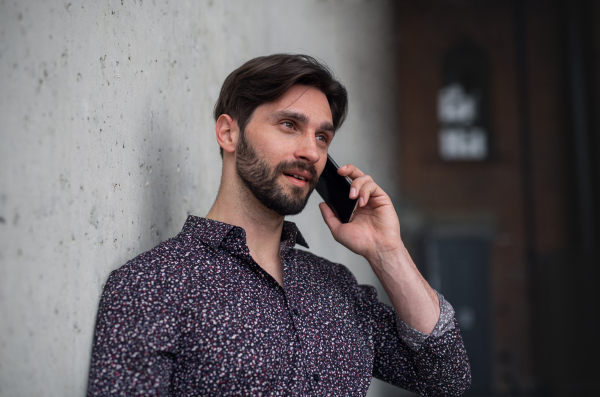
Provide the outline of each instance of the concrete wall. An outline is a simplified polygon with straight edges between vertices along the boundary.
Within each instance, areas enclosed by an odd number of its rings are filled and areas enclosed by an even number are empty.
[[[398,195],[395,165],[397,123],[395,117],[394,18],[392,0],[268,1],[172,1],[128,0],[67,2],[0,0],[0,396],[82,396],[85,389],[95,317],[102,286],[110,271],[179,231],[188,213],[205,216],[216,196],[220,175],[220,162],[211,112],[225,75],[251,57],[276,52],[303,52],[322,58],[348,87],[350,94],[350,116],[330,150],[339,163],[352,162],[371,174],[392,195]],[[315,252],[350,266],[361,281],[371,283],[375,280],[366,262],[334,243],[318,212],[316,196],[302,215],[294,217]]]

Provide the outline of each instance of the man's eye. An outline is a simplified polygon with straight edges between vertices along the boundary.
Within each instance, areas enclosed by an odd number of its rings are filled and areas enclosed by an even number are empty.
[[[289,128],[293,128],[294,126],[294,124],[292,122],[286,121],[282,123],[285,127]]]
[[[327,142],[327,138],[323,136],[317,136],[316,139],[326,143]]]

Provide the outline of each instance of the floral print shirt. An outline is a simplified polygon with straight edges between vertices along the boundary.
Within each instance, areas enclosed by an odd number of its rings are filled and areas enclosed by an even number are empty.
[[[285,222],[281,240],[283,288],[251,258],[243,228],[189,215],[182,232],[112,272],[104,288],[97,317],[87,396],[219,396],[238,395],[365,396],[373,376],[406,389],[428,396],[459,395],[470,385],[470,367],[452,308],[440,295],[440,318],[432,334],[426,335],[406,325],[396,314],[393,308],[380,302],[374,287],[358,284],[347,268],[295,248],[296,243],[309,248],[294,223]]]

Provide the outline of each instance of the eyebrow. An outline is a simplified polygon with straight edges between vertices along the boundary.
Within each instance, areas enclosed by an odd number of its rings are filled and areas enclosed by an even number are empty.
[[[303,124],[307,124],[309,122],[309,118],[305,114],[287,110],[282,110],[273,114],[272,118],[289,118],[297,121]],[[321,124],[319,128],[321,130],[327,131],[335,134],[335,130],[334,125],[330,122],[326,121]]]

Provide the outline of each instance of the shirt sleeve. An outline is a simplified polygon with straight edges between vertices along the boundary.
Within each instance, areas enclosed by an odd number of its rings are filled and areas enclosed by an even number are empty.
[[[440,317],[433,332],[428,335],[411,328],[400,319],[393,308],[379,301],[374,287],[358,285],[358,303],[367,322],[371,323],[374,351],[373,376],[384,381],[425,396],[458,396],[468,389],[471,383],[470,367],[463,341],[450,304],[440,294]]]
[[[406,324],[398,315],[396,319],[398,331],[401,338],[411,349],[417,351],[426,340],[430,337],[440,337],[446,332],[455,328],[454,317],[455,313],[453,308],[448,301],[445,300],[443,296],[436,291],[439,301],[440,309],[440,313],[438,321],[431,334],[426,334],[415,329]]]
[[[121,268],[111,274],[103,291],[99,307],[93,345],[87,396],[168,396],[174,355],[177,348],[178,306],[176,296],[170,292],[170,275],[156,271],[135,271],[135,268]]]

